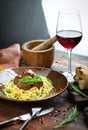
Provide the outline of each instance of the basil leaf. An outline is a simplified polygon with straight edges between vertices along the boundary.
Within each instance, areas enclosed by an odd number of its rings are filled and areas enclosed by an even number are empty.
[[[42,81],[41,77],[38,75],[34,75],[34,77],[33,78],[35,83],[40,82]]]
[[[41,77],[38,75],[34,75],[34,77],[29,76],[25,76],[20,79],[19,78],[19,82],[30,84],[31,84],[31,85],[35,83],[40,82],[42,81]]]
[[[30,76],[26,76],[22,77],[20,80],[19,78],[19,82],[30,84],[32,84],[30,85],[34,84],[34,81],[32,77]]]

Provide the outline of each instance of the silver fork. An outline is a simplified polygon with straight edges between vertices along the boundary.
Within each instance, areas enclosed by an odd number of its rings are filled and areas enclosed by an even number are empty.
[[[32,108],[32,113],[31,117],[28,118],[19,129],[19,130],[23,130],[31,119],[38,113],[40,112],[42,108]]]
[[[11,123],[19,120],[24,121],[25,121],[32,118],[32,116],[34,116],[37,111],[41,110],[41,108],[32,108],[32,115],[29,113],[18,116],[4,121],[0,122],[0,127],[2,127]]]

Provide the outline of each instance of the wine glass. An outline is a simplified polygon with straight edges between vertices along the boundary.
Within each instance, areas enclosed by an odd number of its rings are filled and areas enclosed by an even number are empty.
[[[56,32],[57,39],[60,44],[65,48],[67,49],[68,55],[68,72],[64,72],[63,74],[67,77],[68,81],[71,81],[69,82],[73,81],[73,74],[71,68],[71,53],[73,48],[79,43],[82,38],[82,29],[80,17],[79,11],[74,9],[66,9],[68,10],[63,10],[60,12],[59,12],[57,21]]]

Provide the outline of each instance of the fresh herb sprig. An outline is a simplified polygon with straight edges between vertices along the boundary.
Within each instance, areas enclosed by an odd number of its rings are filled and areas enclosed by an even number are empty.
[[[19,78],[19,82],[28,83],[26,84],[31,84],[31,85],[35,83],[42,82],[42,78],[38,75],[34,75],[34,77],[29,76],[25,76],[20,79]]]
[[[62,128],[63,127],[68,123],[75,119],[79,114],[76,104],[74,108],[73,106],[73,109],[69,116],[68,116],[59,124],[54,127],[55,128]]]
[[[79,94],[84,97],[88,97],[86,94],[79,89],[74,85],[72,84],[74,83],[69,83],[69,88],[73,90]]]

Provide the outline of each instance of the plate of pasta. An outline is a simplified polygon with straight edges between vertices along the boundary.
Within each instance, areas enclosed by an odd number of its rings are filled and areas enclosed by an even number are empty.
[[[0,78],[2,75],[2,78],[0,80],[0,99],[11,100],[9,101],[24,102],[34,102],[38,101],[47,100],[52,98],[60,94],[67,88],[68,84],[68,82],[65,76],[59,72],[55,71],[56,70],[40,67],[18,67],[20,68],[16,68],[4,70],[1,72],[0,73]],[[4,80],[3,78],[4,76]]]

